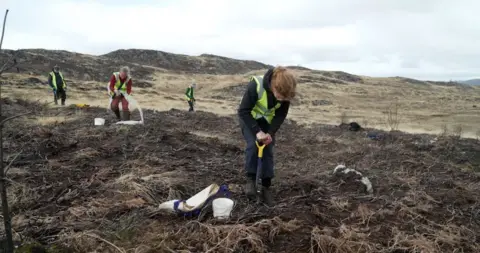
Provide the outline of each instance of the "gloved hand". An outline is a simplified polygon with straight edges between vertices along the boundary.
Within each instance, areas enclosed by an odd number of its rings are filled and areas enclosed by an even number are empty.
[[[115,94],[117,96],[121,95],[121,93],[118,89],[117,91],[116,89]]]

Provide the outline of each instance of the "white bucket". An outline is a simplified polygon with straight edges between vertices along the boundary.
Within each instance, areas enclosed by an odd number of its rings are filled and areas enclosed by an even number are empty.
[[[94,120],[94,124],[97,125],[104,125],[105,123],[105,119],[101,118],[95,118]]]
[[[229,218],[234,205],[234,201],[228,198],[217,198],[212,201],[213,215],[215,218],[220,219],[227,219]]]

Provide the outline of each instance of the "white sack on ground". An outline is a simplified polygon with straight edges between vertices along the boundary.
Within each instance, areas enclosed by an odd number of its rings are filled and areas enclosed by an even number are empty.
[[[185,201],[177,200],[177,199],[164,202],[159,205],[159,209],[164,210],[172,211],[172,212],[176,211],[174,207],[176,202],[178,203],[177,210],[181,212],[191,212],[202,208],[209,199],[214,196],[219,192],[220,188],[217,184],[212,184],[195,195]]]
[[[345,165],[338,165],[334,170],[333,174],[337,175],[342,174],[347,175],[351,173],[355,174],[354,180],[361,183],[365,186],[365,190],[370,194],[374,193],[373,192],[373,188],[371,183],[369,179],[366,177],[360,172],[354,169],[347,168]]]

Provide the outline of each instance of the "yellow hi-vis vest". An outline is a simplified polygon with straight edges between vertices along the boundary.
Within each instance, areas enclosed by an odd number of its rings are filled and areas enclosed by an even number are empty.
[[[113,74],[115,77],[116,82],[113,91],[110,91],[110,95],[113,95],[114,91],[117,90],[125,92],[127,91],[127,87],[126,86],[130,80],[132,78],[129,76],[128,75],[126,79],[123,83],[120,81],[119,72],[114,72]]]
[[[52,72],[54,71],[50,72],[50,76],[52,76],[52,83],[54,87],[54,89],[57,89],[56,76],[54,72]],[[61,72],[58,72],[60,76],[62,79],[62,86],[65,90],[66,86],[65,80]]]
[[[281,104],[277,102],[275,106],[270,109],[268,109],[268,102],[267,93],[264,88],[263,83],[263,77],[261,76],[253,76],[251,79],[255,80],[257,88],[256,89],[258,97],[258,100],[257,100],[255,105],[251,112],[252,116],[257,120],[263,117],[270,124],[275,115],[275,111],[281,106]]]

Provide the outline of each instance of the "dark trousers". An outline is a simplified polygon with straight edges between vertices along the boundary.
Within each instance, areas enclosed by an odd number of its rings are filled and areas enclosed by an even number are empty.
[[[58,102],[59,97],[61,100],[61,104],[65,106],[66,94],[65,90],[57,90],[55,94],[54,92],[54,102],[57,106]]]
[[[189,107],[189,111],[194,111],[194,106],[193,108],[194,104],[193,101],[188,101]]]
[[[246,142],[245,157],[245,168],[247,177],[251,179],[255,180],[257,171],[258,153],[258,149],[256,145],[256,136],[243,124],[241,124],[242,133]],[[262,185],[268,188],[271,184],[271,180],[274,176],[274,158],[273,154],[274,150],[275,139],[272,135],[273,140],[270,144],[265,147],[263,151],[262,168]]]

